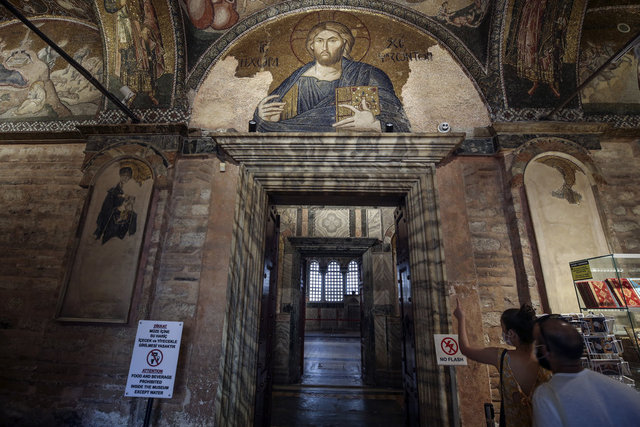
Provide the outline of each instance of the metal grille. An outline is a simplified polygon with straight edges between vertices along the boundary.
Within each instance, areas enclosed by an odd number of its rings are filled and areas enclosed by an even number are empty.
[[[321,275],[319,269],[319,264],[316,260],[310,264],[309,271],[309,301],[316,302],[320,302],[322,299],[322,280]]]
[[[359,295],[359,278],[358,265],[356,261],[351,261],[348,266],[348,271],[346,281],[347,281],[346,286],[346,291],[348,295]]]
[[[329,264],[327,273],[325,279],[325,301],[330,302],[338,302],[343,300],[343,295],[344,291],[343,286],[343,279],[342,275],[340,271],[340,267],[338,263],[333,261]]]

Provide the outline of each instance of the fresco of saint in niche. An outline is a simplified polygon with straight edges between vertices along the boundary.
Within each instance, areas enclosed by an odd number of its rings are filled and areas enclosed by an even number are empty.
[[[151,107],[170,103],[173,83],[172,64],[173,52],[172,48],[171,27],[161,30],[156,3],[151,0],[103,0],[106,31],[113,31],[113,53],[109,68],[109,89],[114,93],[120,93],[123,97],[123,101],[129,106],[140,108]],[[166,15],[166,3],[159,3]]]
[[[56,120],[68,118],[89,117],[95,116],[101,104],[101,93],[43,41],[21,23],[14,23],[1,27],[0,32],[0,120]],[[42,31],[55,41],[99,81],[103,79],[103,66],[100,36],[97,29],[76,22],[46,19],[32,20]]]
[[[77,248],[69,275],[58,309],[58,318],[62,320],[85,321],[126,322],[128,316],[132,293],[135,284],[138,261],[143,240],[143,233],[153,186],[152,170],[144,163],[135,159],[123,159],[109,165],[97,178],[85,216]]]
[[[351,52],[356,40],[351,30],[344,24],[334,21],[321,21],[307,31],[304,44],[313,61],[309,62],[295,71],[268,96],[261,100],[256,109],[254,119],[257,123],[257,130],[261,132],[287,131],[314,132],[331,132],[337,130],[364,130],[380,132],[386,124],[392,124],[394,132],[410,132],[410,125],[402,105],[395,92],[392,82],[384,71],[369,64],[351,59]],[[305,29],[301,27],[294,35]]]
[[[536,107],[567,95],[575,88],[575,66],[577,46],[575,28],[569,26],[571,14],[583,10],[584,0],[511,0],[510,8],[511,14],[507,24],[508,32],[505,36],[507,42],[504,59],[504,82],[509,91],[507,96],[512,107]]]
[[[96,221],[97,227],[94,233],[95,238],[99,240],[104,244],[112,238],[117,237],[122,240],[128,235],[135,234],[137,227],[137,214],[134,209],[135,196],[125,193],[124,186],[133,177],[133,171],[131,166],[122,166],[119,171],[119,179],[118,183],[108,190],[99,213]]]

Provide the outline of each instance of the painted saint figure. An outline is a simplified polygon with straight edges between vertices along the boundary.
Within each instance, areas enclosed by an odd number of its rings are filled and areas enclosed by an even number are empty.
[[[388,122],[392,124],[395,132],[410,132],[410,125],[400,101],[396,95],[391,81],[385,72],[371,65],[352,60],[350,55],[355,39],[349,28],[339,22],[325,21],[316,25],[309,31],[306,41],[306,48],[315,60],[298,69],[268,96],[260,101],[254,115],[254,119],[257,123],[256,131],[265,132],[290,131],[309,132],[332,132],[338,130],[364,130],[380,132]],[[379,100],[379,113],[363,98],[361,103],[355,106],[336,102],[336,89],[346,87],[363,87],[376,92]],[[352,111],[352,116],[336,121],[336,107],[342,107]]]
[[[94,233],[95,239],[102,239],[102,245],[115,236],[123,240],[127,234],[132,235],[136,232],[137,220],[137,215],[134,209],[133,204],[136,198],[124,193],[123,186],[132,178],[133,172],[130,167],[121,167],[119,173],[119,182],[113,187],[108,190],[97,219],[97,227]]]
[[[115,69],[120,78],[121,83],[129,88],[136,94],[145,93],[153,104],[157,106],[158,102],[155,96],[157,88],[157,79],[165,72],[164,51],[160,30],[158,24],[156,12],[151,0],[104,0],[104,5],[107,12],[115,14],[116,22],[116,37],[117,53]],[[133,97],[129,97],[126,102],[133,103]]]
[[[532,84],[527,93],[531,96],[535,93],[541,83],[547,84],[556,97],[560,97],[559,84],[562,78],[562,63],[565,47],[565,36],[568,22],[566,16],[570,13],[573,0],[560,0],[556,1],[542,0],[524,0],[515,4],[513,14],[514,20],[511,26],[511,33],[516,35],[509,38],[511,42],[507,48],[507,61],[515,65],[519,77],[528,79]]]

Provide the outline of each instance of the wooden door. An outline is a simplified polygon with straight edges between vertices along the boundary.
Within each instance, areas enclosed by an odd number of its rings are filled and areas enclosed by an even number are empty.
[[[417,383],[415,340],[412,297],[411,292],[411,282],[409,253],[408,228],[406,212],[403,208],[398,208],[395,213],[396,235],[396,260],[398,291],[402,323],[402,368],[403,386],[405,394],[406,419],[407,425],[412,426],[419,425],[419,403]]]
[[[271,359],[273,352],[273,345],[275,330],[276,300],[277,294],[277,270],[279,225],[280,219],[274,207],[270,207],[267,218],[263,275],[259,329],[256,393],[256,397],[254,417],[254,426],[269,426],[271,415],[272,367]]]
[[[304,371],[304,349],[305,329],[306,307],[306,290],[307,288],[306,283],[308,263],[306,257],[300,264],[300,270],[299,295],[298,302],[299,306],[298,310],[297,329],[297,335],[298,345],[300,349],[298,360],[298,374],[296,379],[295,377],[296,382],[299,382]]]

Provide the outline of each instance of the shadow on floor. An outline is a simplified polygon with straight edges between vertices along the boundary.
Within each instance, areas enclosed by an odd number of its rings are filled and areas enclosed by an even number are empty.
[[[376,388],[363,385],[361,376],[360,335],[308,333],[305,337],[304,373],[300,384],[286,385],[274,385],[272,396],[272,427],[314,427],[347,426],[351,427],[368,426],[377,426],[392,427],[405,425],[403,391],[399,389]]]

